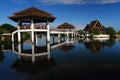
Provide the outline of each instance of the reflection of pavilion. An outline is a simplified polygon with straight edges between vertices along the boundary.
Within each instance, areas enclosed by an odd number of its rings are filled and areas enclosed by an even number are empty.
[[[101,49],[106,46],[106,43],[108,39],[104,38],[106,39],[102,38],[102,40],[98,38],[92,38],[94,39],[86,38],[84,42],[83,42],[86,47],[86,48],[95,53],[101,52],[100,51]]]
[[[30,62],[28,61],[30,60],[26,60],[22,59],[20,60],[16,60],[12,66],[11,67],[11,68],[17,70],[15,71],[26,73],[33,74],[42,72],[46,71],[50,69],[56,65],[54,59],[46,60],[47,59],[41,60],[40,60],[34,63],[34,64]]]
[[[31,49],[24,49],[24,45],[22,43],[18,43],[18,46],[16,46],[13,42],[12,47],[12,51],[19,56],[19,59],[23,59],[23,58],[27,59],[31,59],[33,63],[34,62],[38,61],[38,59],[44,59],[44,58],[48,60],[50,60],[50,50],[52,49],[56,49],[54,48],[60,47],[66,45],[67,45],[66,48],[70,47],[68,48],[72,49],[73,46],[69,45],[75,42],[76,40],[73,38],[68,40],[66,41],[62,41],[64,42],[53,44],[55,43],[52,44],[48,43],[47,42],[45,46],[40,46],[36,44],[31,44]]]
[[[47,43],[47,46],[44,46],[40,47],[42,46],[38,47],[40,46],[35,46],[35,44],[32,44],[32,48],[28,50],[24,50],[23,47],[23,46],[20,42],[18,45],[18,49],[15,48],[14,46],[15,46],[13,42],[12,47],[13,50],[12,51],[18,55],[19,55],[20,60],[22,56],[23,57],[28,57],[32,59],[32,62],[35,62],[36,57],[43,57],[43,56],[48,58],[49,60],[50,58],[50,43]]]
[[[12,47],[12,51],[19,56],[19,59],[15,61],[11,67],[11,68],[16,70],[20,72],[32,74],[42,72],[50,69],[56,65],[56,64],[53,58],[50,58],[50,50],[53,49],[54,49],[63,45],[67,44],[67,45],[72,43],[76,41],[77,40],[71,39],[69,40],[68,40],[64,42],[56,44],[52,45],[54,44],[47,43],[46,46],[41,46],[37,45],[36,47],[36,44],[30,44],[32,45],[31,49],[24,49],[23,44],[20,43],[19,42],[17,47],[13,42]]]

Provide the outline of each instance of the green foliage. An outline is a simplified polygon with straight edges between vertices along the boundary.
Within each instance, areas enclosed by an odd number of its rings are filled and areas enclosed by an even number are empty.
[[[100,29],[96,28],[94,28],[88,32],[91,34],[101,34],[101,33]]]
[[[120,31],[116,32],[119,34],[120,34]]]
[[[84,33],[81,29],[80,31],[79,29],[78,34],[83,35]]]
[[[9,24],[5,23],[6,24],[2,24],[0,27],[0,31],[1,35],[3,33],[11,33],[17,29],[18,28],[16,28],[13,26]]]
[[[104,31],[105,34],[109,34],[112,38],[116,33],[116,32],[114,28],[113,27],[109,27],[105,29],[107,30]]]
[[[31,36],[29,32],[24,32],[23,35],[23,40],[27,40],[30,39]]]

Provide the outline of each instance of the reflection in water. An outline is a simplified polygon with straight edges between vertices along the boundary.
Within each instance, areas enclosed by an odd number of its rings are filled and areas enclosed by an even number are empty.
[[[0,41],[0,62],[4,62],[5,57],[4,53],[7,52],[11,52],[12,50],[12,43],[9,41]]]
[[[47,44],[47,46],[36,46],[35,44],[31,44],[32,46],[32,48],[30,49],[25,49],[23,48],[23,44],[21,43],[18,44],[18,48],[13,46],[15,46],[14,42],[12,45],[13,49],[12,47],[13,50],[11,50],[19,56],[19,59],[21,59],[21,57],[30,58],[32,59],[32,62],[35,62],[38,56],[41,57],[47,57],[45,58],[50,59],[50,43]]]
[[[17,44],[17,47],[16,44],[13,43],[12,46],[13,51],[12,49],[12,51],[19,56],[19,60],[18,58],[12,65],[11,68],[16,70],[16,71],[28,73],[32,73],[30,74],[35,73],[42,72],[42,71],[50,69],[56,65],[55,61],[54,59],[50,57],[50,51],[51,49],[55,49],[56,47],[60,47],[62,46],[63,50],[66,49],[68,50],[73,48],[74,46],[73,47],[71,43],[75,42],[74,41],[70,39],[71,40],[63,41],[62,42],[58,44],[54,44],[53,42],[53,44],[47,43],[47,45],[45,46],[41,46],[34,44],[30,44],[32,45],[31,49],[25,49],[24,47],[25,45],[21,43]],[[68,45],[64,48],[62,45],[63,45]]]
[[[15,61],[11,67],[11,68],[16,70],[17,71],[21,72],[28,73],[32,74],[44,71],[49,69],[55,66],[56,65],[54,59],[50,58],[50,43],[49,43],[45,46],[37,46],[34,44],[30,44],[32,45],[31,49],[25,49],[23,48],[23,44],[19,43],[18,46],[18,48],[14,46],[16,45],[14,43],[12,44],[13,50],[13,52],[17,54],[19,57],[19,59]]]
[[[24,43],[16,44],[13,43],[11,48],[10,47],[9,48],[6,48],[6,46],[1,44],[0,47],[0,73],[1,71],[0,75],[1,79],[8,80],[8,79],[17,80],[23,80],[21,79],[30,80],[51,80],[49,79],[58,80],[67,80],[71,79],[75,80],[77,79],[81,80],[85,79],[90,80],[98,80],[95,76],[102,78],[100,79],[105,79],[102,77],[106,76],[106,79],[115,79],[108,76],[117,77],[114,75],[120,75],[116,72],[120,72],[120,64],[119,66],[120,60],[120,56],[119,51],[120,53],[119,46],[119,41],[115,41],[111,39],[99,40],[101,39],[82,39],[79,41],[77,42],[75,42],[76,40],[74,39],[70,39],[61,43],[57,44],[54,42],[50,44],[50,43],[43,45],[38,45],[29,43],[29,44]],[[92,52],[97,53],[101,53],[98,55],[90,55],[88,54]],[[12,49],[13,52],[2,52],[5,51],[6,49],[10,50],[9,49],[13,48]],[[67,51],[68,54],[64,54],[66,53],[63,51]],[[10,76],[14,76],[15,74],[15,78]],[[102,53],[100,52],[102,48]],[[89,51],[87,50],[91,50],[91,52]],[[114,47],[111,46],[115,45],[114,46]],[[80,42],[80,44],[78,43],[79,42]]]
[[[90,38],[88,39],[87,37],[83,42],[83,43],[87,49],[91,51],[91,52],[98,53],[99,53],[102,48],[106,46],[111,47],[113,46],[115,42],[114,39],[111,39],[107,38],[109,39],[105,38],[97,39],[99,38],[92,38],[94,39]]]
[[[28,59],[27,61],[25,57],[21,57],[21,59],[15,61],[13,65],[12,64],[11,68],[16,70],[17,71],[31,74],[35,74],[36,73],[45,71],[55,66],[56,65],[54,59],[45,60],[47,59],[39,60],[35,61],[37,62],[31,63]],[[38,57],[37,59],[39,59]]]

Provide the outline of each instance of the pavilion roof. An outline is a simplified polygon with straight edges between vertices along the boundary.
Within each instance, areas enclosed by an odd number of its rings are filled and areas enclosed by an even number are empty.
[[[70,24],[65,22],[65,23],[62,24],[57,27],[59,29],[74,29],[76,27],[74,25]]]
[[[35,22],[46,22],[47,21],[52,22],[57,18],[51,15],[53,14],[43,11],[44,10],[40,10],[34,7],[31,7],[29,8],[15,13],[13,14],[15,15],[7,17],[16,22],[18,21],[19,18],[19,20],[28,21],[32,19],[34,19]]]
[[[84,29],[86,31],[88,31],[94,28],[97,28],[101,30],[101,31],[105,30],[105,27],[97,20],[92,21],[89,25],[88,23]]]

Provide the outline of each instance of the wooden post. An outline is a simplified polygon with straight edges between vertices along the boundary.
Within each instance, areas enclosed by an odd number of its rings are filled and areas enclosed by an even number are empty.
[[[46,22],[47,28],[47,42],[50,42],[50,28],[49,21]]]
[[[18,26],[18,43],[22,42],[21,41],[21,37],[20,28],[20,22],[19,20],[17,24]]]
[[[18,51],[19,59],[21,59],[21,43],[18,43]]]
[[[50,58],[50,43],[47,43],[47,47],[48,55],[48,61]]]
[[[35,55],[34,57],[35,51],[35,46],[36,45],[32,44],[32,61],[34,64],[35,60]]]
[[[14,42],[14,33],[12,33],[12,42]]]
[[[33,44],[34,42],[34,22],[35,21],[31,20],[31,38]]]
[[[60,34],[58,34],[58,39],[60,39]]]

